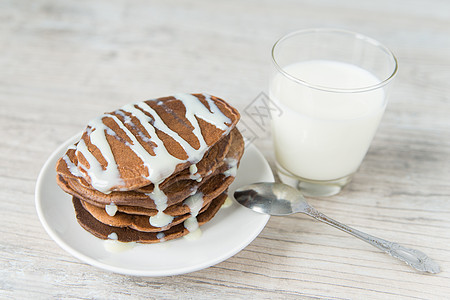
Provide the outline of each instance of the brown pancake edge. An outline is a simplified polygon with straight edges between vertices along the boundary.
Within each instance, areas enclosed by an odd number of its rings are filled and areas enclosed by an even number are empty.
[[[57,183],[64,191],[74,196],[94,205],[101,206],[107,205],[113,202],[117,205],[131,206],[140,207],[148,209],[156,209],[155,203],[144,193],[136,191],[111,192],[110,194],[104,194],[98,191],[87,188],[77,179],[67,177],[60,173],[57,177]],[[172,182],[174,183],[162,190],[168,197],[168,205],[170,206],[179,203],[185,199],[191,194],[199,189],[204,182],[197,182],[194,180],[183,180]],[[242,156],[244,149],[244,142],[242,136],[236,127],[230,133],[230,138],[231,142],[227,150],[226,158],[234,158],[239,161]],[[209,176],[213,176],[223,164],[223,161],[214,164],[213,173],[204,178],[205,181]]]
[[[118,212],[113,216],[111,216],[103,209],[90,204],[79,199],[84,209],[88,211],[93,217],[102,223],[109,226],[118,227],[128,227],[134,229],[138,231],[151,232],[158,232],[166,230],[184,221],[191,216],[190,212],[181,215],[175,216],[172,222],[167,225],[163,227],[155,227],[150,224],[149,220],[150,216],[131,214],[129,214]],[[200,213],[206,210],[209,206],[211,202],[207,202],[203,204]]]
[[[117,234],[118,241],[123,242],[136,242],[145,244],[154,243],[171,240],[187,235],[190,232],[185,228],[183,223],[174,226],[167,230],[158,232],[147,232],[139,231],[126,227],[117,227],[105,225],[93,217],[83,206],[78,198],[73,197],[73,203],[76,214],[77,221],[84,229],[100,239],[107,240],[109,235],[113,233]],[[208,208],[197,216],[199,227],[212,219],[216,214],[227,198],[227,193],[223,193],[212,201]],[[163,237],[163,240],[157,237]]]

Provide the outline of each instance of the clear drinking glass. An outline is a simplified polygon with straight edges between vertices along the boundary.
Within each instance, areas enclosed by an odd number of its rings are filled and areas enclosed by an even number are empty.
[[[270,97],[280,114],[272,116],[272,132],[276,159],[277,171],[282,181],[301,190],[306,196],[327,196],[337,194],[349,182],[361,163],[369,147],[384,112],[387,102],[388,89],[397,71],[397,60],[390,50],[375,40],[357,33],[335,29],[310,29],[290,33],[276,42],[272,49],[273,71],[270,84]]]

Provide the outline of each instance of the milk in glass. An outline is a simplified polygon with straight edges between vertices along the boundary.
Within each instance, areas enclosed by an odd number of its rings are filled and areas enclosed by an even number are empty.
[[[296,63],[283,67],[285,74],[278,72],[272,79],[270,87],[270,97],[280,108],[282,112],[280,116],[273,116],[272,129],[277,162],[285,169],[302,178],[313,180],[334,180],[350,175],[356,171],[367,151],[378,126],[386,105],[385,91],[381,88],[361,91],[361,88],[374,86],[380,83],[379,79],[369,72],[355,65],[336,61],[320,60],[313,60]],[[359,89],[359,91],[348,92],[352,89]]]

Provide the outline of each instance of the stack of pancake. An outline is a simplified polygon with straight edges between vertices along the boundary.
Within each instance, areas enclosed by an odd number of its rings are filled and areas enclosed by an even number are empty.
[[[64,191],[72,195],[77,219],[81,226],[99,238],[116,240],[124,242],[154,243],[174,239],[195,231],[214,216],[227,197],[227,189],[233,180],[244,149],[243,138],[235,126],[239,119],[239,112],[220,98],[204,94],[180,94],[127,105],[113,112],[104,114],[90,122],[77,143],[69,148],[57,164],[57,182]]]

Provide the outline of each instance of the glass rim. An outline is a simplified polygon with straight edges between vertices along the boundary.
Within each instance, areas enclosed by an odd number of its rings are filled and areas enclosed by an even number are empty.
[[[291,32],[283,36],[276,41],[272,48],[271,55],[272,61],[277,70],[284,76],[293,81],[308,87],[318,90],[330,92],[345,93],[356,93],[369,91],[377,89],[386,85],[394,78],[398,70],[398,62],[396,57],[391,50],[375,39],[359,33],[348,30],[329,28],[314,28],[310,29],[303,29]],[[278,63],[275,57],[275,50],[280,43],[292,37],[300,34],[315,33],[326,33],[336,33],[350,35],[357,39],[364,41],[378,48],[391,57],[394,63],[394,67],[393,70],[387,78],[381,79],[379,83],[373,85],[357,88],[336,88],[313,84],[295,77],[284,70]]]

